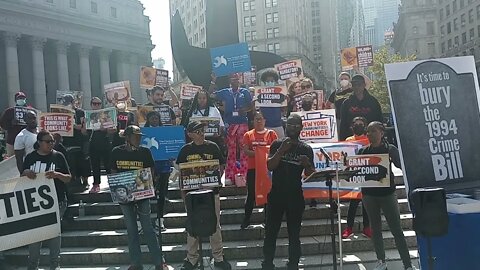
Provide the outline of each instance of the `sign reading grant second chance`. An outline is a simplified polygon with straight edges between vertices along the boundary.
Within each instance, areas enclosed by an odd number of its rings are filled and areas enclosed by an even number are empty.
[[[480,131],[479,92],[478,81],[473,57],[461,57],[392,64],[386,65],[386,73],[398,137],[404,175],[408,183],[408,189],[412,190],[419,187],[442,187],[449,191],[478,187],[480,156],[477,151],[480,147],[480,142],[475,135]]]

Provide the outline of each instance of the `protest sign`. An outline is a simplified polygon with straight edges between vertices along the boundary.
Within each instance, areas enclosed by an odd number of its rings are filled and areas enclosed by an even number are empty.
[[[472,56],[409,62],[390,64],[385,65],[387,83],[389,90],[403,171],[408,191],[421,187],[441,187],[451,191],[479,188],[479,172],[480,156],[478,152],[480,141],[472,134],[477,134],[480,129],[480,93],[474,59]]]
[[[68,106],[68,105],[72,104],[72,97],[73,99],[73,104],[78,108],[82,108],[83,104],[83,92],[81,91],[60,90],[57,90],[56,93],[56,103],[60,105]]]
[[[302,109],[302,100],[304,96],[309,95],[312,97],[313,101],[312,110],[321,110],[323,109],[324,99],[324,94],[323,90],[316,90],[312,91],[300,94],[294,96],[294,100],[295,106],[294,104],[293,110],[294,112],[301,111]]]
[[[281,84],[277,86],[263,86],[255,87],[255,107],[283,107],[287,106],[287,88]]]
[[[159,160],[163,160],[176,159],[181,148],[185,143],[185,134],[183,126],[168,126],[166,127],[145,127],[141,128],[143,136],[142,137],[142,146],[149,148],[152,153],[153,157],[155,161]]]
[[[267,202],[267,196],[271,189],[272,184],[271,173],[267,167],[267,163],[270,147],[271,146],[256,146],[254,152],[255,150],[255,177],[256,181],[255,182],[255,202],[256,206],[264,206]]]
[[[293,114],[297,114],[301,116],[303,120],[303,128],[300,134],[300,138],[302,141],[313,142],[337,142],[338,140],[337,127],[335,109],[328,109],[330,110],[307,111],[297,112],[293,112]]]
[[[182,163],[179,164],[180,174],[180,190],[190,190],[194,189],[207,188],[218,187],[222,185],[221,181],[219,160],[201,160],[203,161],[198,161]]]
[[[373,49],[372,45],[368,45],[364,46],[360,46],[356,47],[357,55],[358,66],[361,68],[363,68],[373,66]]]
[[[206,125],[205,132],[205,136],[207,137],[216,136],[220,135],[220,118],[214,117],[192,117],[191,116],[190,121],[199,121]]]
[[[241,85],[245,85],[246,87],[250,87],[255,85],[257,84],[256,73],[256,66],[252,66],[250,71],[244,72],[243,72],[241,77],[240,78],[240,83]]]
[[[212,72],[218,77],[225,76],[230,74],[251,71],[251,66],[250,55],[247,43],[237,43],[239,44],[234,44],[210,49],[211,60],[212,66]]]
[[[102,128],[106,129],[109,128],[117,128],[117,112],[116,108],[105,108],[107,109],[93,110],[89,110],[85,111],[85,119],[86,129],[91,130],[98,130]]]
[[[130,82],[128,81],[120,81],[122,82],[117,82],[104,85],[105,99],[106,107],[115,107],[119,103],[130,104],[131,94]]]
[[[73,137],[73,132],[75,121],[73,114],[65,113],[41,113],[39,119],[39,125],[40,129],[46,130],[52,133],[57,133],[62,136],[67,137]]]
[[[172,119],[173,121],[174,112],[172,115],[172,111],[173,111],[169,105],[163,104],[165,105],[156,106],[152,109],[160,113],[160,120],[163,126],[164,125],[172,125]]]
[[[357,155],[347,156],[347,170],[352,171],[359,171],[348,179],[341,179],[339,185],[343,187],[390,187],[390,162],[388,154],[379,154],[375,155]]]
[[[25,117],[28,111],[36,111],[32,108],[16,106],[14,108],[14,115],[15,125],[22,125],[22,126],[26,125]]]
[[[194,85],[186,84],[182,84],[181,87],[180,94],[180,98],[183,100],[189,99],[189,100],[194,98],[195,94],[199,91],[203,89],[201,88],[203,87]]]
[[[57,104],[50,104],[50,112],[53,113],[68,113],[75,114],[75,110],[71,107],[66,106]]]
[[[358,62],[357,53],[356,47],[352,47],[350,48],[345,48],[341,50],[341,63],[342,71],[352,70],[355,66],[358,66]]]
[[[169,85],[169,76],[168,78],[169,71],[167,70],[157,69],[156,71],[156,75],[155,86],[159,86],[165,88],[167,88]]]
[[[279,75],[279,79],[283,81],[289,80],[297,78],[298,79],[303,78],[303,69],[302,64],[300,59],[296,59],[298,60],[293,60],[274,65],[274,67],[277,71]]]
[[[163,88],[168,87],[169,84],[168,79],[168,74],[169,74],[168,70],[158,69],[151,67],[142,66],[140,70],[140,86],[141,88],[150,89],[156,86],[165,87]]]
[[[144,169],[133,170],[112,174],[107,175],[107,178],[113,202],[123,204],[155,197],[155,188],[153,182],[153,178],[151,168],[142,168]]]
[[[147,106],[139,105],[138,107],[137,105],[136,116],[137,120],[139,125],[142,127],[144,126],[147,120],[147,116],[149,112],[153,111],[154,107],[152,106]]]
[[[58,201],[54,181],[45,177],[44,173],[39,173],[34,181],[24,177],[9,179],[1,179],[0,184],[0,251],[8,250],[53,238],[60,236],[60,218]]]

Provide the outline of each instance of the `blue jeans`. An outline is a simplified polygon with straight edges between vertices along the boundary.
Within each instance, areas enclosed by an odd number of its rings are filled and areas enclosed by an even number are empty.
[[[124,204],[120,204],[121,209],[124,216],[124,220],[127,227],[128,239],[129,254],[132,265],[138,266],[142,266],[141,257],[140,238],[137,223],[137,215],[138,215],[150,253],[154,265],[162,265],[162,259],[163,257],[161,247],[161,237],[157,238],[153,228],[150,216],[151,212],[150,204],[150,200],[146,199],[134,203]]]

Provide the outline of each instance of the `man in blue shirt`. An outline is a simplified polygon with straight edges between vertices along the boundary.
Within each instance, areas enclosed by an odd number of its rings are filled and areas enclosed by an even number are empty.
[[[244,152],[241,149],[241,144],[244,135],[248,130],[248,123],[247,112],[251,110],[252,97],[248,89],[240,88],[239,78],[239,74],[232,74],[230,77],[230,85],[231,87],[219,90],[214,93],[216,99],[222,102],[224,109],[224,120],[227,126],[228,124],[227,137],[227,141],[228,155],[225,173],[226,175],[226,179],[230,179],[233,183],[235,180],[235,174],[240,173],[244,178],[248,169],[248,159]],[[239,166],[237,166],[237,152],[238,150],[239,162]]]
[[[277,137],[280,139],[285,137],[282,118],[282,107],[260,107],[260,110],[266,121],[265,128],[274,130],[277,134]],[[278,84],[279,74],[273,69],[268,69],[263,72],[261,76],[261,80],[265,86],[274,86]]]

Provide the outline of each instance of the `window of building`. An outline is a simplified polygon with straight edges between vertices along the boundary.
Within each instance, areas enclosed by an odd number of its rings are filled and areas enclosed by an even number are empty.
[[[442,55],[445,51],[445,42],[442,42],[441,47],[441,49]]]
[[[268,28],[267,31],[267,37],[268,39],[273,38],[273,29],[272,28]]]
[[[445,34],[445,27],[443,24],[440,28],[440,31],[442,38]]]
[[[256,16],[254,15],[255,16],[251,16],[250,20],[251,18],[251,25],[254,26],[256,25]]]
[[[451,28],[451,22],[448,22],[447,25],[447,34],[450,34],[452,29]]]
[[[444,18],[444,10],[442,7],[439,12],[440,16],[440,17],[441,22]]]
[[[274,44],[267,44],[267,52],[269,52],[273,53],[274,51]]]
[[[450,38],[448,41],[448,49],[451,49],[452,47],[452,41]]]
[[[273,29],[274,33],[274,37],[277,38],[279,37],[279,28],[278,27]]]
[[[250,0],[250,10],[255,10],[256,9],[255,2],[256,4],[256,0]]]
[[[450,6],[448,3],[445,8],[446,12],[446,15],[447,17],[450,16]]]
[[[265,0],[265,7],[267,8],[276,7],[278,4],[278,0]]]
[[[477,30],[477,34],[480,38],[480,25],[479,24]]]
[[[70,8],[76,8],[77,4],[76,6],[76,0],[70,0]]]
[[[277,52],[277,55],[280,51],[280,43],[274,43],[274,50],[276,54]]]
[[[278,0],[272,0],[272,7],[274,7],[278,6]]]
[[[468,15],[469,13],[469,23],[473,23],[474,21],[474,10],[472,9],[470,9]]]
[[[253,51],[257,51],[258,50],[258,46],[257,45],[253,45],[252,48]]]
[[[435,35],[435,33],[434,22],[427,22],[426,26],[427,28],[427,35]]]
[[[434,42],[430,42],[428,43],[427,44],[427,51],[430,56],[434,56],[436,52],[434,51],[436,51],[435,48],[435,44]]]
[[[251,21],[250,16],[246,16],[248,17],[244,17],[244,26],[246,27],[251,26]]]
[[[111,7],[111,17],[116,18],[117,18],[117,9],[115,7]]]
[[[97,3],[92,1],[91,4],[91,12],[94,13],[98,13],[98,10]]]
[[[466,20],[466,14],[462,14],[461,17],[461,25],[464,26],[465,26]]]
[[[251,35],[252,40],[256,40],[257,38],[257,31],[253,31],[252,30]]]
[[[272,23],[273,19],[272,13],[267,13],[266,16],[266,22],[267,24]]]
[[[470,48],[470,55],[475,55],[475,49],[474,48]]]
[[[459,36],[455,36],[454,41],[454,45],[457,46],[459,45]]]
[[[53,0],[46,0],[47,3],[53,3]]]
[[[470,40],[473,40],[475,36],[475,29],[473,28],[472,27],[469,31]]]
[[[418,34],[418,27],[416,26],[415,25],[412,29],[413,34]]]
[[[465,0],[460,0],[460,9],[464,8],[465,4]]]
[[[246,31],[244,34],[244,41],[251,41],[251,33],[250,31]]]
[[[458,30],[458,18],[455,18],[453,22],[454,24],[454,30]]]
[[[480,20],[480,3],[478,6],[477,4],[476,11],[477,15],[477,19]]]
[[[245,1],[244,3],[243,1],[243,10],[245,11],[249,11],[250,9],[250,2],[249,1]]]
[[[457,0],[453,0],[452,5],[452,9],[453,13],[457,11]]]
[[[278,12],[274,12],[273,15],[273,22],[276,23],[279,21],[279,17]]]
[[[463,33],[462,34],[462,44],[465,44],[467,41],[467,33],[465,32]]]

